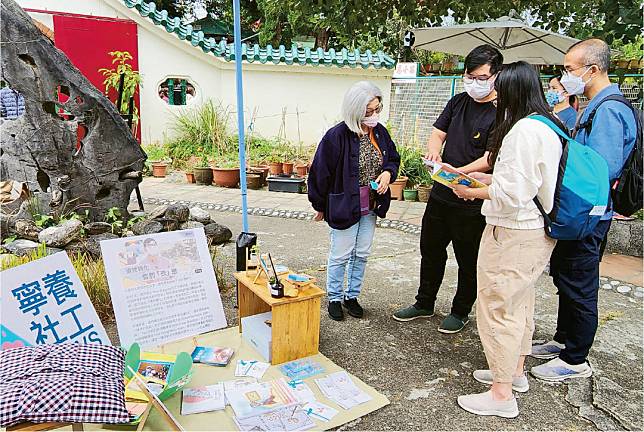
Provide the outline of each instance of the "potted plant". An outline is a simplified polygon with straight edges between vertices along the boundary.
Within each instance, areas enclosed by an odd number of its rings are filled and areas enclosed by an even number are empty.
[[[152,168],[152,173],[153,177],[165,177],[167,170],[169,158],[165,147],[157,143],[148,146],[143,148],[143,149],[147,156],[150,164]]]
[[[239,163],[233,156],[222,160],[217,166],[212,168],[213,176],[213,181],[217,186],[232,188],[238,185],[240,177],[240,172]]]
[[[304,177],[307,175],[308,171],[308,164],[301,160],[299,160],[296,164],[295,166],[296,172],[299,177]]]
[[[426,169],[422,160],[422,155],[419,149],[409,146],[402,146],[398,148],[400,156],[400,163],[399,176],[396,181],[390,185],[392,197],[399,200],[403,199],[403,191],[407,185],[408,179],[410,182],[409,190],[413,189],[416,192],[409,192],[408,195],[411,200],[417,192],[413,187],[413,185],[418,184],[418,180],[421,175],[422,171]]]
[[[279,153],[275,151],[269,157],[269,171],[271,175],[276,176],[282,174],[283,167],[282,158]]]
[[[212,169],[209,165],[209,162],[205,154],[196,165],[193,169],[195,180],[197,184],[206,185],[212,184],[213,178],[213,173]]]
[[[423,173],[420,175],[417,188],[418,192],[418,200],[421,202],[428,202],[431,191],[433,181],[431,177],[431,174],[428,169],[424,169]]]

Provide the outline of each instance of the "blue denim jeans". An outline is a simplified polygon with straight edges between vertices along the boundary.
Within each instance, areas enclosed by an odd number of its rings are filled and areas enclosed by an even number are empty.
[[[345,272],[347,275],[348,285],[344,298],[349,299],[357,298],[361,291],[367,260],[370,254],[376,225],[376,215],[371,211],[369,214],[362,216],[359,222],[344,230],[330,229],[330,248],[327,267],[327,281],[326,288],[329,301],[341,301],[343,297]]]

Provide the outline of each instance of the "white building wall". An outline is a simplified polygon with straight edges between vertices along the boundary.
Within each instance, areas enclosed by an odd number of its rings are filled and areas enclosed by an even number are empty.
[[[142,143],[161,142],[173,134],[172,126],[177,112],[197,106],[209,98],[229,106],[234,113],[236,106],[234,63],[225,61],[186,42],[128,8],[119,0],[18,0],[19,4],[26,8],[130,19],[138,24],[139,69],[142,76],[140,95]],[[385,96],[383,112],[380,117],[386,122],[388,114],[392,70],[352,68],[331,66],[302,66],[278,64],[243,63],[245,121],[248,126],[253,110],[258,109],[254,129],[256,134],[266,137],[276,136],[282,125],[282,109],[286,108],[285,132],[288,139],[294,142],[302,141],[306,145],[317,143],[325,131],[339,120],[342,98],[347,89],[355,82],[367,79],[379,86]],[[158,85],[169,77],[186,79],[196,87],[196,97],[186,106],[170,106],[158,97]],[[236,114],[231,119],[231,131],[236,134]],[[40,15],[39,20],[46,24],[46,20]]]

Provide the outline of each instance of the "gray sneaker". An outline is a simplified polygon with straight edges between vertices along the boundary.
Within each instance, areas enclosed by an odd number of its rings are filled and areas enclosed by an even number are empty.
[[[444,319],[438,329],[438,331],[442,333],[451,334],[456,333],[462,330],[469,322],[468,316],[462,319],[454,314],[450,314]]]
[[[402,322],[406,322],[414,320],[420,318],[429,318],[434,316],[434,311],[430,310],[417,308],[415,305],[411,305],[396,312],[392,315],[393,319]]]
[[[467,411],[477,415],[486,416],[497,416],[505,418],[513,418],[518,416],[519,412],[516,400],[514,396],[510,400],[502,401],[497,401],[493,399],[491,391],[486,391],[488,392],[477,394],[472,394],[458,397],[457,401],[460,407]]]
[[[566,346],[553,340],[542,344],[536,344],[532,345],[532,350],[530,356],[535,358],[542,359],[552,359],[558,357],[560,353]]]
[[[529,383],[526,375],[524,374],[519,377],[513,377],[512,389],[517,392],[524,393],[529,390]],[[473,376],[476,381],[486,384],[492,385],[493,381],[493,377],[490,370],[476,370],[473,372]]]

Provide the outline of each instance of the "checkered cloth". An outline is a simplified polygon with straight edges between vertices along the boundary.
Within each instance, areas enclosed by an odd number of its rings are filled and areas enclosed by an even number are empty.
[[[124,352],[117,347],[98,345],[59,344],[57,345],[41,345],[0,351],[0,427],[7,427],[23,422],[124,423],[129,422],[129,415],[125,406],[123,373],[124,367]]]

